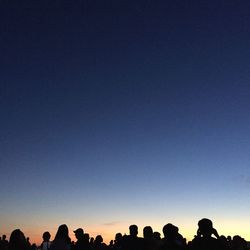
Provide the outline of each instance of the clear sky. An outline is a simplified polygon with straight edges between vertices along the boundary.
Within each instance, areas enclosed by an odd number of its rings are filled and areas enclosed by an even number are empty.
[[[249,1],[219,0],[214,1],[162,0],[91,0],[81,1],[51,0],[35,1],[31,0],[15,1],[1,0],[0,5],[0,116],[0,188],[1,192],[0,215],[0,234],[10,234],[13,229],[19,228],[34,241],[39,242],[44,231],[49,230],[53,238],[58,225],[66,223],[71,231],[81,226],[93,236],[101,233],[107,243],[117,232],[128,233],[129,224],[138,224],[140,235],[144,226],[151,225],[153,229],[161,232],[163,225],[170,222],[178,226],[182,234],[190,240],[196,232],[198,220],[204,217],[212,219],[219,234],[232,235],[238,234],[250,240],[250,90],[250,5]]]

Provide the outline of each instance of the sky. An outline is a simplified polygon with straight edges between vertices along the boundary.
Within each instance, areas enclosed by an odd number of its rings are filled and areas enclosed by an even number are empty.
[[[18,1],[0,0],[0,116],[0,187],[1,193],[0,216],[0,235],[9,234],[18,227],[34,242],[40,243],[44,231],[50,231],[53,238],[59,225],[65,223],[69,226],[71,238],[75,240],[72,230],[81,227],[92,236],[101,234],[106,242],[114,238],[115,232],[128,233],[129,224],[137,224],[141,236],[143,227],[149,225],[162,234],[162,227],[169,222],[179,227],[180,233],[190,241],[196,233],[198,220],[205,217],[211,219],[219,234],[232,235],[238,234],[249,241],[250,177],[250,32],[249,1],[165,0],[134,0],[36,1],[28,0]]]

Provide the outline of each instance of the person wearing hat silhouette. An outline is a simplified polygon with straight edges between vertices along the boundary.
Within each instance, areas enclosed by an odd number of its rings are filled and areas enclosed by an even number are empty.
[[[86,239],[85,235],[84,234],[84,230],[81,228],[77,228],[79,229],[74,230],[75,236],[77,240],[73,248],[73,250],[88,250],[89,248],[89,243]]]

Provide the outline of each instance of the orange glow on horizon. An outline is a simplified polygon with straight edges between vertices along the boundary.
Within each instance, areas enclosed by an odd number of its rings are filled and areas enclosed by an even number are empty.
[[[89,233],[90,237],[91,237],[95,238],[98,234],[102,235],[103,239],[106,244],[110,244],[108,243],[115,238],[115,234],[119,232],[123,234],[128,234],[128,229],[124,230],[126,229],[121,230],[121,228],[117,227],[111,227],[113,228],[105,227],[99,228],[89,227],[89,230],[85,230],[86,233]],[[237,226],[239,227],[229,228],[225,227],[223,228],[221,227],[217,228],[218,231],[220,235],[226,235],[224,236],[232,235],[230,236],[239,235],[244,238],[248,241],[250,238],[250,233],[245,231],[243,227]],[[27,230],[23,230],[25,236],[30,238],[30,242],[33,243],[37,244],[39,246],[42,242],[42,234],[47,230],[37,229],[31,229]],[[192,240],[192,239],[195,234],[195,228],[191,228],[189,229],[180,230],[180,232],[187,240],[188,241]],[[68,233],[72,241],[76,241],[75,236],[72,230]],[[57,228],[54,230],[48,230],[51,233],[51,240],[53,240],[54,239]],[[156,231],[160,232],[162,237],[163,237],[162,231],[159,229],[162,227],[153,227],[153,230]],[[143,227],[139,227],[139,232],[138,236],[142,238],[142,233]],[[2,229],[2,233],[7,235],[8,239],[11,233],[11,232],[7,233]]]
[[[109,242],[115,238],[115,234],[119,232],[123,234],[129,234],[129,225],[134,224],[132,223],[112,223],[105,225],[87,225],[82,227],[86,233],[95,238],[98,235],[102,235],[105,243],[109,245]],[[230,236],[239,235],[244,238],[248,241],[250,238],[250,234],[247,229],[248,221],[237,221],[239,222],[233,221],[217,221],[215,227],[220,235]],[[8,228],[2,228],[0,234],[6,234],[8,239],[13,230],[16,228],[20,228],[24,232],[25,236],[30,238],[30,242],[38,245],[39,246],[42,242],[42,235],[45,231],[49,231],[51,234],[51,240],[53,240],[55,236],[58,226],[56,225],[51,225],[47,228],[43,227],[30,228],[24,227],[16,227],[12,229]],[[179,231],[183,236],[188,241],[192,240],[194,235],[196,234],[197,226],[195,222],[192,226],[185,224],[181,227],[177,222],[175,225],[179,226]],[[165,224],[153,224],[151,223],[153,230],[160,232],[162,239],[163,237],[162,228]],[[81,226],[75,224],[74,227],[70,226],[69,229],[69,235],[72,241],[76,241],[73,231]],[[142,237],[143,226],[144,227],[151,224],[150,223],[145,224],[138,223],[134,223],[138,224],[139,232],[138,236]]]

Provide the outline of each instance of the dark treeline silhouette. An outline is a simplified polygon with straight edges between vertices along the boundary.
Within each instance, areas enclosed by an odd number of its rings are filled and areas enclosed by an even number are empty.
[[[52,241],[49,231],[43,232],[41,245],[31,244],[28,237],[26,238],[23,232],[19,229],[15,229],[10,235],[9,242],[6,238],[6,234],[0,237],[0,250],[247,250],[248,248],[247,241],[238,235],[232,237],[228,236],[219,235],[216,229],[214,228],[211,220],[205,218],[198,221],[198,226],[197,233],[191,241],[187,242],[185,238],[179,233],[178,227],[170,223],[166,224],[163,228],[163,236],[161,239],[161,233],[153,231],[152,227],[148,226],[143,228],[143,237],[138,237],[138,229],[137,225],[131,225],[129,228],[129,235],[123,235],[120,233],[116,233],[115,239],[110,241],[108,245],[104,243],[101,235],[97,235],[95,238],[91,237],[81,228],[74,230],[76,242],[70,240],[68,227],[64,224],[59,226],[54,239]]]

